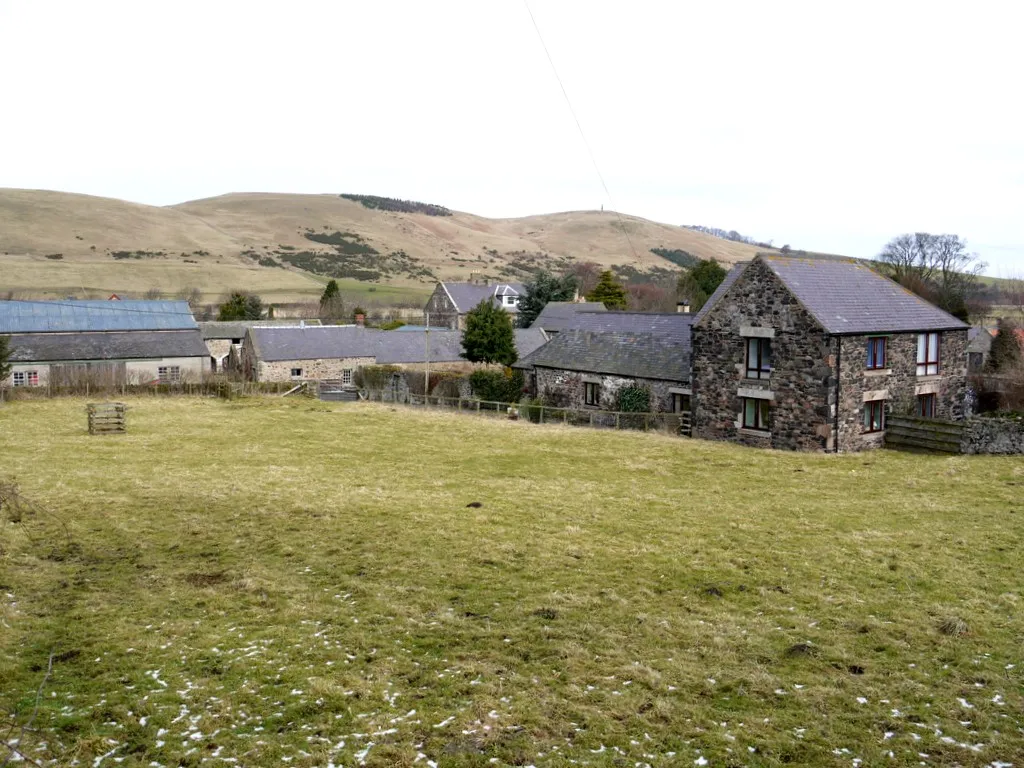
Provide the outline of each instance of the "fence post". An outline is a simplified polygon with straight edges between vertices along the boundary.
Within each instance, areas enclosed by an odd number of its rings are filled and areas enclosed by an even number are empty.
[[[651,414],[645,413],[644,416],[644,431],[649,431],[649,415]]]
[[[616,418],[615,423],[617,431],[619,428],[620,430],[620,413],[616,411]]]
[[[568,409],[564,409],[563,412],[563,425],[567,425],[568,415]]]
[[[592,428],[594,425],[594,412],[590,410],[589,415],[589,426]]]

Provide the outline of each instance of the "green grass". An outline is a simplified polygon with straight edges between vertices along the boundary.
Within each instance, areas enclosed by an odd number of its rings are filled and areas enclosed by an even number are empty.
[[[881,452],[836,457],[769,452],[650,434],[604,432],[390,408],[274,399],[229,402],[180,398],[130,400],[129,435],[89,437],[82,400],[20,401],[0,407],[0,479],[13,476],[36,508],[16,524],[0,509],[0,713],[18,728],[29,719],[51,653],[59,654],[22,747],[38,763],[121,765],[371,766],[594,765],[836,765],[983,765],[1024,755],[1021,550],[1024,545],[1024,463],[1019,458],[937,457]],[[952,618],[967,623],[966,635],[941,631]]]

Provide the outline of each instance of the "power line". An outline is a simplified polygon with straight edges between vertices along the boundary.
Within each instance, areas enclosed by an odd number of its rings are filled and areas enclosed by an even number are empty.
[[[589,142],[586,137],[579,119],[573,107],[566,89],[561,79],[549,50],[527,0],[522,0],[551,68],[578,129],[580,135],[602,186],[617,218],[621,229],[628,243],[635,260],[640,261],[626,227],[599,167]]]

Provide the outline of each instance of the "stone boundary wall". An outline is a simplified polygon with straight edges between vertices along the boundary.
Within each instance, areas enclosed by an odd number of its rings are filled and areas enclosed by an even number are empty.
[[[1024,455],[1024,418],[990,418],[975,415],[964,423],[964,430],[961,442],[961,452],[965,454],[1014,455]]]

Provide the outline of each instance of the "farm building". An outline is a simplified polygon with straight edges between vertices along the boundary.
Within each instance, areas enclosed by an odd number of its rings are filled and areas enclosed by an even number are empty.
[[[0,335],[10,336],[12,373],[7,383],[13,386],[71,386],[88,381],[108,385],[135,384],[159,381],[169,383],[202,378],[208,368],[207,349],[187,303],[176,301],[67,301],[0,301]]]
[[[297,320],[253,320],[251,321],[203,321],[198,324],[209,353],[211,370],[215,373],[227,370],[227,364],[233,348],[240,353],[240,348],[248,328],[258,326],[293,326],[297,324]],[[320,319],[302,321],[307,324],[314,325],[321,325]]]
[[[455,330],[465,330],[465,315],[483,301],[490,301],[513,315],[518,315],[518,300],[525,292],[524,285],[517,283],[505,283],[495,284],[439,282],[427,303],[424,311],[432,327],[444,327]]]
[[[300,327],[253,327],[248,330],[242,345],[241,364],[246,377],[258,381],[337,381],[351,385],[356,368],[367,365],[385,364],[416,369],[429,363],[432,368],[471,369],[475,366],[462,357],[461,332],[452,330],[420,331],[384,331],[352,325],[348,326]],[[531,352],[548,339],[540,329],[515,330],[516,347],[521,355]]]
[[[620,410],[619,394],[626,387],[640,387],[647,390],[651,411],[681,413],[689,410],[690,351],[689,324],[680,322],[672,329],[633,331],[597,331],[567,330],[559,333],[549,342],[513,365],[528,373],[530,393],[552,406],[581,409]]]
[[[905,414],[956,420],[965,416],[967,325],[862,264],[850,259],[809,259],[760,254],[750,262],[736,266],[696,316],[692,325],[693,417],[695,436],[776,448],[814,450],[859,450],[883,443],[887,414]]]
[[[531,327],[543,329],[547,333],[552,335],[576,327],[576,314],[587,312],[607,312],[604,304],[600,302],[548,302],[533,322]]]

